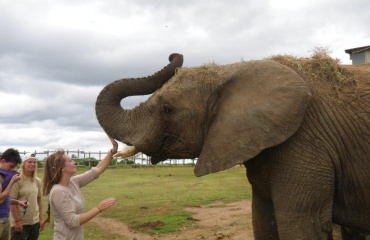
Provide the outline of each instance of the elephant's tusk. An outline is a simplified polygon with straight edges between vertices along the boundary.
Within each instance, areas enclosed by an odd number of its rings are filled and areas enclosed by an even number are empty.
[[[132,156],[139,152],[139,150],[135,148],[137,147],[131,146],[130,146],[119,152],[118,152],[112,156],[115,158],[119,157],[124,158]]]

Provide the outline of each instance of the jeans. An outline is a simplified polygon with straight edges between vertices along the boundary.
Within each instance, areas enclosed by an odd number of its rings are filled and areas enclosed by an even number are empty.
[[[31,225],[23,225],[23,231],[21,232],[17,232],[15,231],[15,227],[11,227],[11,240],[37,240],[39,236],[39,234],[40,224],[38,223]]]

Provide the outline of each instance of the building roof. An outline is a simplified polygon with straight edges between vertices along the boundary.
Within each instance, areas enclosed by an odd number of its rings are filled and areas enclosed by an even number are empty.
[[[370,45],[368,46],[366,46],[354,48],[345,50],[345,53],[352,54],[354,54],[362,52],[366,50],[370,49]]]

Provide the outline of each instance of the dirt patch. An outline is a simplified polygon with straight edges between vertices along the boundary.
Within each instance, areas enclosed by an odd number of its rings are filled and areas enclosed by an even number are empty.
[[[91,221],[98,226],[122,237],[122,239],[133,240],[253,240],[252,216],[251,209],[251,201],[248,200],[231,203],[226,205],[221,202],[217,202],[206,206],[192,206],[185,209],[189,211],[196,213],[187,220],[194,221],[194,226],[182,228],[178,232],[164,235],[152,235],[140,233],[133,230],[126,225],[116,220],[97,216]],[[341,240],[339,227],[336,224],[333,228],[333,240]],[[154,229],[163,222],[157,221],[159,222],[145,224],[141,227],[146,228]]]
[[[164,235],[155,235],[143,234],[130,229],[127,225],[113,219],[101,217],[97,217],[92,220],[92,222],[102,228],[121,236],[126,239],[133,240],[206,240],[221,240],[225,239],[240,240],[246,240],[253,239],[253,232],[251,222],[251,201],[247,200],[224,205],[221,201],[210,205],[195,207],[189,207],[185,210],[196,213],[189,220],[196,222],[194,226],[182,228],[178,232]]]
[[[192,239],[216,239],[214,240],[229,239],[238,240],[253,239],[253,232],[251,218],[252,220],[251,209],[251,200],[246,200],[244,201],[236,202],[224,205],[221,201],[210,205],[198,207],[190,207],[185,210],[196,213],[191,217],[197,221],[195,226],[184,228],[178,233],[174,234],[167,239],[189,240]]]
[[[142,230],[155,230],[159,227],[164,225],[164,222],[160,221],[154,221],[156,222],[151,222],[145,223],[141,225],[139,225],[139,229]]]

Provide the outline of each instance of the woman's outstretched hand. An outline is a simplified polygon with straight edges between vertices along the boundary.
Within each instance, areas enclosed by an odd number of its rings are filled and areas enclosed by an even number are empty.
[[[116,202],[116,198],[108,198],[104,200],[98,204],[98,208],[100,211],[104,211],[110,207]]]
[[[118,144],[116,140],[108,135],[109,138],[112,144],[112,149],[111,150],[114,155],[117,151],[118,149]]]
[[[95,168],[96,173],[99,175],[101,174],[107,169],[113,158],[113,155],[117,152],[118,146],[118,144],[116,140],[108,135],[109,138],[113,146],[112,145],[112,149],[109,150],[107,154],[98,164]]]

